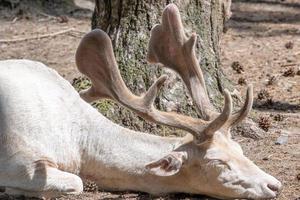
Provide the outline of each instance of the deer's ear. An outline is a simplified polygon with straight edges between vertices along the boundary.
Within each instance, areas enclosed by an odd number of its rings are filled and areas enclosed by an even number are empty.
[[[146,169],[150,171],[149,172],[158,176],[170,176],[174,175],[178,173],[182,167],[184,163],[187,159],[187,153],[185,152],[178,152],[174,151],[162,158],[157,161],[152,162],[146,165]]]

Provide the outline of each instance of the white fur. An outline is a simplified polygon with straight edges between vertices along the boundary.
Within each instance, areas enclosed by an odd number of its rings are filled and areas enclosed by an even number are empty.
[[[266,184],[281,184],[276,179],[261,170],[244,156],[238,144],[223,135],[215,134],[213,141],[198,145],[194,144],[192,139],[182,138],[166,138],[129,130],[111,122],[90,105],[81,99],[71,85],[54,71],[41,63],[27,60],[8,60],[0,62],[0,186],[6,187],[8,193],[15,194],[24,194],[28,196],[47,197],[78,193],[82,192],[82,183],[81,178],[91,178],[103,189],[116,190],[131,190],[142,191],[157,194],[176,192],[196,193],[222,197],[265,198],[271,198],[275,196],[274,192],[267,188]],[[186,152],[187,159],[175,175],[165,176],[159,176],[148,171],[145,166],[164,157],[175,151]],[[223,164],[217,160],[222,160],[226,165],[230,165],[231,171]]]

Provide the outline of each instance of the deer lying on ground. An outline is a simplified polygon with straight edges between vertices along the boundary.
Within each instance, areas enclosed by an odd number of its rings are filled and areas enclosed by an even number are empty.
[[[114,55],[111,42],[106,33],[100,30],[94,30],[83,37],[76,54],[76,62],[79,70],[91,79],[92,87],[78,94],[71,85],[54,71],[41,63],[27,60],[11,60],[1,61],[0,82],[0,186],[5,187],[8,194],[48,198],[68,194],[76,194],[83,191],[82,177],[94,180],[100,188],[115,191],[141,191],[157,195],[178,192],[208,195],[221,198],[274,198],[280,190],[281,184],[277,179],[259,169],[255,164],[244,156],[240,145],[231,139],[230,128],[238,123],[246,117],[252,107],[252,86],[248,88],[245,102],[240,111],[232,114],[232,100],[229,92],[224,90],[225,104],[222,112],[218,113],[209,101],[202,73],[195,54],[196,35],[194,33],[189,39],[185,36],[178,9],[174,4],[170,4],[164,10],[161,24],[157,25],[152,29],[147,58],[150,63],[159,63],[176,71],[181,77],[188,89],[202,119],[185,116],[176,113],[159,111],[152,105],[167,76],[160,77],[142,97],[131,93],[121,78]],[[134,111],[138,115],[149,121],[185,130],[190,133],[182,138],[169,138],[133,131],[113,123],[102,115],[88,103],[101,98],[111,99]]]

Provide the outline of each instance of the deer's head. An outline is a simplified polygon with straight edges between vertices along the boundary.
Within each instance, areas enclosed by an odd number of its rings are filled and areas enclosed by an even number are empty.
[[[245,118],[252,108],[252,86],[248,87],[245,103],[238,112],[232,114],[232,100],[229,92],[224,89],[225,104],[222,112],[218,113],[214,108],[208,97],[202,72],[195,54],[196,34],[192,34],[188,39],[185,34],[178,9],[173,3],[164,8],[162,23],[153,27],[149,44],[147,60],[152,63],[159,63],[177,72],[181,77],[187,88],[202,119],[194,118],[170,112],[163,112],[156,109],[153,104],[158,91],[166,79],[166,75],[161,77],[149,88],[146,94],[140,97],[131,93],[122,80],[114,55],[110,39],[104,31],[95,30],[87,34],[82,40],[76,53],[76,62],[79,70],[91,79],[92,87],[80,93],[81,97],[89,102],[101,98],[109,98],[119,102],[126,107],[134,111],[140,116],[153,122],[186,130],[192,134],[187,136],[181,146],[164,157],[150,163],[145,166],[149,173],[159,176],[185,176],[188,192],[203,194],[224,198],[272,198],[276,196],[281,187],[281,183],[270,175],[264,172],[251,161],[245,157],[239,144],[231,139],[230,128]]]
[[[192,193],[203,194],[219,198],[239,198],[262,199],[267,199],[276,197],[281,188],[281,183],[275,178],[263,171],[244,155],[242,149],[239,144],[230,138],[230,136],[221,131],[216,131],[213,135],[208,137],[200,143],[194,137],[189,135],[185,137],[185,143],[175,150],[171,152],[166,156],[147,165],[147,169],[156,176],[173,176],[184,177],[185,186],[186,192]],[[178,178],[179,182],[182,178]]]

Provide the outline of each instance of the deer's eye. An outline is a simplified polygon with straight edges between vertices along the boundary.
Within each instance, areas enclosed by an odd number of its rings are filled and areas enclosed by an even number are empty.
[[[212,160],[208,163],[214,167],[221,168],[225,169],[224,168],[230,169],[230,167],[227,163],[223,161],[218,159],[213,159],[215,160]]]

